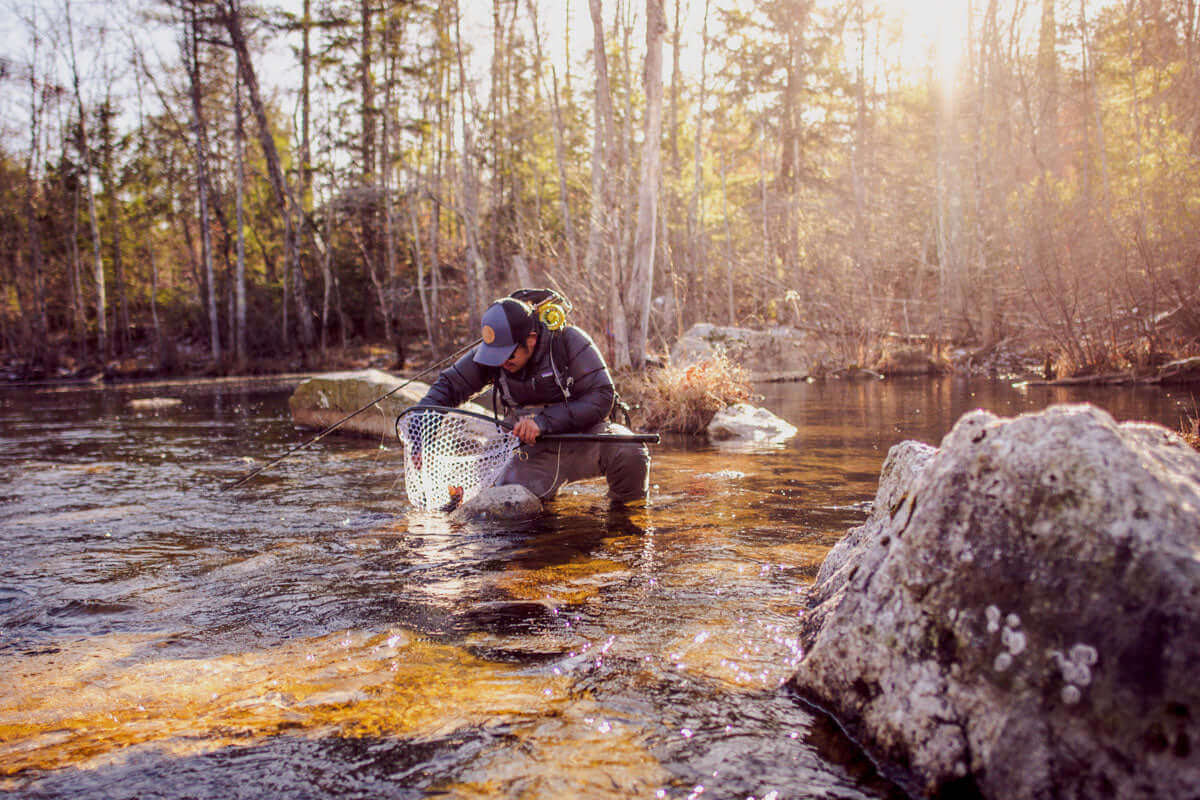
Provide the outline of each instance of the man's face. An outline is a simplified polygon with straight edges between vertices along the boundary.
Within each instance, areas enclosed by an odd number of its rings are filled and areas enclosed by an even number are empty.
[[[501,366],[510,373],[514,373],[518,372],[524,368],[531,357],[537,342],[537,332],[531,332],[523,344],[518,345],[510,356]]]

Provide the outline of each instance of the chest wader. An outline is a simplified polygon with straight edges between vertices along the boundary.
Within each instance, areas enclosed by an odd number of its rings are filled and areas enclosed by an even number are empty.
[[[522,445],[516,456],[497,480],[496,485],[520,484],[545,501],[553,498],[562,486],[568,483],[602,476],[607,479],[609,500],[622,503],[630,503],[645,499],[647,493],[650,461],[649,450],[643,442],[578,442],[536,441],[531,445]],[[506,374],[502,368],[497,380],[497,394],[505,408],[505,418],[511,425],[523,417],[536,415],[545,405],[519,406],[513,401]],[[608,421],[602,421],[586,430],[576,432],[595,434],[630,434],[630,428]],[[552,373],[565,401],[571,398],[572,379],[563,380],[556,365],[551,347],[550,360]]]

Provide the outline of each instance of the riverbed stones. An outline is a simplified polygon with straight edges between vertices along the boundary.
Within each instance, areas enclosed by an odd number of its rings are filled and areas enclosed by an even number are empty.
[[[747,370],[751,381],[779,381],[798,380],[825,372],[834,361],[825,346],[808,333],[787,327],[778,327],[762,330],[697,323],[684,333],[671,349],[671,364],[678,366],[686,366],[710,359],[719,353],[724,354]]]
[[[710,438],[715,441],[747,443],[780,443],[796,435],[797,428],[766,409],[743,403],[736,403],[718,411],[708,426],[707,431]]]
[[[962,417],[937,449],[909,441],[889,451],[870,518],[835,547],[819,571],[800,629],[804,656],[792,684],[802,695],[827,709],[914,791],[932,796],[997,798],[1200,797],[1200,458],[1178,435],[1158,425],[1116,422],[1105,411],[1079,404],[1005,420],[979,410]]]
[[[301,426],[323,429],[394,389],[406,380],[375,368],[358,371],[320,374],[304,381],[298,386],[289,400],[294,422]],[[395,438],[394,426],[396,418],[401,411],[419,401],[428,390],[429,385],[415,380],[396,393],[376,403],[370,408],[347,422],[337,430],[375,438]],[[462,407],[480,413],[485,413],[482,407],[469,403]]]
[[[484,488],[452,512],[452,519],[459,521],[470,520],[516,520],[529,519],[541,513],[542,505],[538,497],[525,487],[518,485],[505,485]]]

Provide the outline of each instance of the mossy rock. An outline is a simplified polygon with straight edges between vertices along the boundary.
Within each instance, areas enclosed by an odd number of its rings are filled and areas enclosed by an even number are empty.
[[[294,422],[299,426],[323,429],[388,393],[407,380],[376,369],[322,374],[309,379],[299,385],[289,400]],[[347,422],[337,430],[348,433],[376,438],[394,436],[395,421],[400,412],[418,402],[428,392],[429,384],[414,380],[396,393],[378,401],[370,408]],[[481,413],[486,411],[475,404],[465,404],[465,408]]]

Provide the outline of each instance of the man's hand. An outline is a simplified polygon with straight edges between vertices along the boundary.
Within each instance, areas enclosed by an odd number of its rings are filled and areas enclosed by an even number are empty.
[[[520,419],[513,428],[513,434],[525,444],[533,444],[541,432],[539,427],[532,416],[528,416]]]

